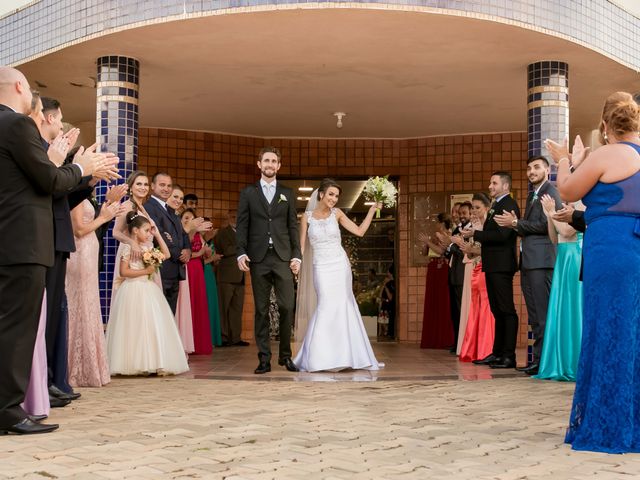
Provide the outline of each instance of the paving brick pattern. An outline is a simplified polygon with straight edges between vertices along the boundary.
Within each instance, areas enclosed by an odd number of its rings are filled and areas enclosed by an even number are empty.
[[[54,409],[50,421],[61,423],[61,429],[49,435],[0,437],[0,478],[41,479],[61,478],[78,479],[248,479],[489,479],[506,480],[639,478],[640,455],[613,456],[573,451],[562,443],[574,384],[536,381],[523,377],[472,381],[449,380],[417,381],[341,382],[198,380],[186,376],[169,378],[116,378],[102,389],[81,389],[82,399],[63,409]]]

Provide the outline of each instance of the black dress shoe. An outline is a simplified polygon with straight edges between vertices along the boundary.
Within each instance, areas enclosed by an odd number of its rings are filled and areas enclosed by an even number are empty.
[[[500,359],[500,361],[496,361],[489,364],[490,368],[495,369],[507,369],[514,368],[516,367],[516,363],[515,359],[507,358],[503,358],[505,359]]]
[[[235,346],[249,346],[250,344],[249,342],[243,341],[241,340],[233,344]]]
[[[271,371],[271,368],[270,363],[264,362],[260,362],[258,366],[254,371],[255,374],[263,374]]]
[[[60,426],[57,424],[51,424],[47,425],[36,423],[29,419],[30,418],[25,418],[20,422],[10,427],[0,428],[0,435],[4,435],[9,433],[22,434],[30,434],[47,433],[56,430]]]
[[[53,408],[59,408],[64,407],[71,403],[71,400],[67,399],[66,400],[56,397],[50,395],[49,397],[50,407]]]
[[[37,423],[42,421],[48,417],[49,416],[42,414],[44,415],[28,415],[28,417],[32,422]]]
[[[526,366],[527,367],[522,367],[516,368],[517,371],[522,372],[528,375],[534,375],[538,374],[539,369],[539,365],[536,361],[536,363],[532,363]]]
[[[285,366],[286,369],[291,372],[298,372],[299,368],[295,365],[291,358],[284,358],[286,359],[281,359],[278,361],[279,365]]]
[[[80,398],[81,394],[76,392],[66,393],[64,392],[54,385],[49,387],[49,395],[65,400],[75,400]]]
[[[490,363],[495,362],[499,360],[502,360],[498,357],[492,354],[491,354],[482,359],[477,360],[473,360],[472,363],[478,365],[489,365]]]

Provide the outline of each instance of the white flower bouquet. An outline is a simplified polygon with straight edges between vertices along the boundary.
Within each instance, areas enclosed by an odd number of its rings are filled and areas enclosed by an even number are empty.
[[[369,201],[373,201],[377,203],[381,203],[386,207],[392,207],[396,205],[397,197],[397,190],[393,183],[388,180],[388,176],[380,177],[376,176],[368,179],[363,190],[364,197]],[[380,209],[378,209],[376,213],[376,218],[380,218]]]

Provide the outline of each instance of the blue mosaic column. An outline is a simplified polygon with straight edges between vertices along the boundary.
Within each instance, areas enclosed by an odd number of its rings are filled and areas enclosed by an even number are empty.
[[[528,65],[528,120],[527,124],[528,138],[528,158],[535,156],[542,155],[549,159],[549,154],[544,144],[544,139],[550,139],[561,143],[569,132],[569,109],[568,64],[560,61],[541,61]],[[533,361],[533,335],[530,327],[528,333],[528,362]],[[550,180],[555,183],[556,177],[556,168],[550,160],[551,166]],[[532,187],[529,183],[529,191]]]
[[[543,155],[548,157],[548,153],[544,145],[544,140],[548,138],[561,143],[569,131],[569,108],[568,63],[556,61],[542,61],[528,65],[528,157]],[[553,175],[555,181],[555,171]]]
[[[101,151],[108,151],[116,154],[119,158],[119,172],[125,180],[130,173],[137,169],[138,146],[138,109],[139,87],[139,60],[122,56],[105,56],[97,59],[97,102],[96,133]],[[118,242],[112,237],[112,228],[109,229],[104,240],[104,268],[100,275],[100,294],[103,320],[105,324],[108,319],[115,258]],[[97,197],[99,202],[103,202],[107,187],[102,181],[97,188]]]

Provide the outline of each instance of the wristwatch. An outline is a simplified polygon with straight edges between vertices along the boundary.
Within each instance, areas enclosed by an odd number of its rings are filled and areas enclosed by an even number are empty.
[[[512,228],[517,228],[518,220],[517,218],[513,220],[511,224]]]

